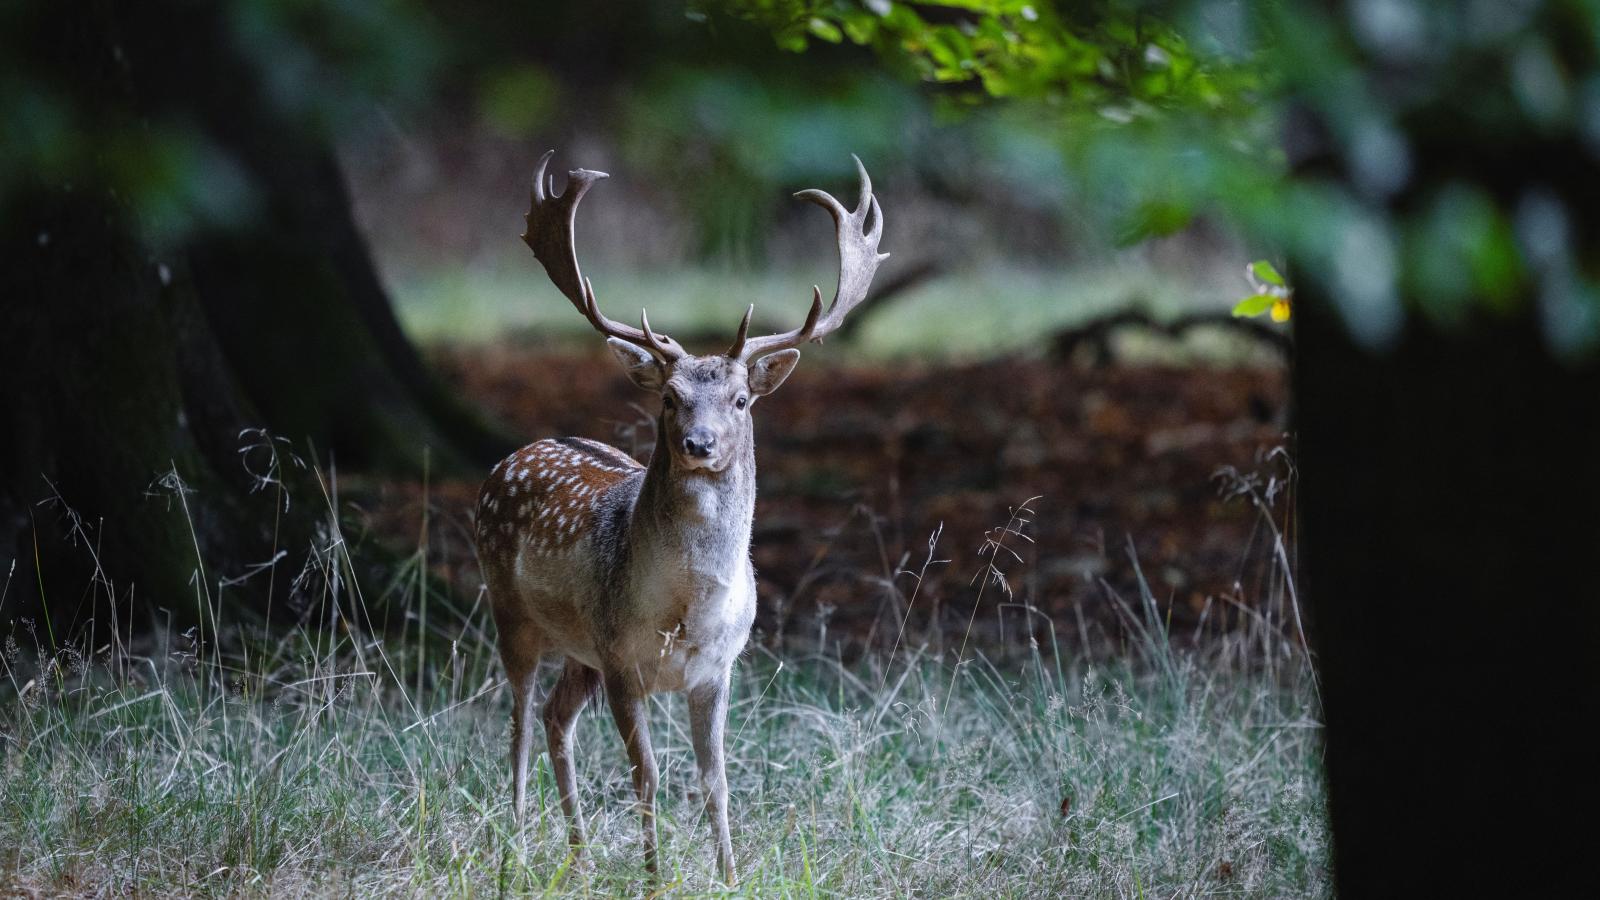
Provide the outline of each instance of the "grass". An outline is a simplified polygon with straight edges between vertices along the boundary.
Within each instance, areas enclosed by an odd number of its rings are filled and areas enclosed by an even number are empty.
[[[1195,657],[1175,656],[1159,668],[1042,665],[1008,675],[974,660],[957,672],[949,695],[950,669],[912,653],[879,690],[879,676],[818,658],[781,662],[759,654],[741,663],[729,729],[735,841],[744,892],[762,896],[1034,896],[1313,895],[1327,892],[1327,851],[1316,736],[1303,675],[1273,684],[1247,672],[1217,672]],[[497,894],[504,890],[611,894],[640,890],[639,842],[622,748],[603,712],[591,709],[581,721],[578,764],[595,865],[560,884],[567,848],[544,759],[539,759],[527,835],[511,834],[504,749],[506,705],[485,652],[446,660],[429,695],[422,698],[345,656],[308,657],[225,688],[214,679],[137,659],[147,674],[112,680],[55,668],[8,711],[0,829],[0,887],[47,892],[230,894]],[[688,893],[720,893],[694,793],[694,766],[681,699],[659,697],[652,721],[661,768],[664,878]]]
[[[919,286],[869,319],[851,346],[851,355],[869,359],[907,358],[970,359],[1039,351],[1048,335],[1110,313],[1136,307],[1160,319],[1203,309],[1226,311],[1237,298],[1219,287],[1196,292],[1193,277],[1164,276],[1147,266],[1130,263],[1073,270],[1025,269],[1011,266],[950,273]],[[595,282],[603,307],[613,318],[636,323],[639,308],[648,307],[653,325],[675,334],[710,334],[730,338],[746,303],[756,303],[756,329],[787,330],[803,318],[812,282],[831,288],[832,271],[756,272],[683,269],[651,272],[608,271]],[[432,270],[397,277],[393,286],[397,308],[408,332],[423,341],[484,342],[518,330],[559,338],[593,337],[585,323],[532,263],[512,271]],[[1276,357],[1241,336],[1204,335],[1175,351],[1168,340],[1142,354],[1139,345],[1128,349],[1134,358],[1167,362],[1278,363]]]
[[[891,654],[848,662],[820,650],[780,658],[756,647],[738,663],[728,737],[738,894],[757,896],[1317,896],[1331,892],[1314,674],[1289,629],[1264,624],[1187,651],[1173,646],[1147,589],[1134,605],[1106,592],[1128,623],[1131,641],[1117,658],[1090,660],[1061,645],[1011,588],[1022,560],[1006,543],[1025,529],[1018,518],[987,534],[977,616],[1020,605],[1043,628],[1002,666],[962,640],[955,654],[900,640]],[[0,709],[0,892],[49,894],[320,895],[647,894],[624,751],[599,703],[579,720],[577,768],[592,845],[589,865],[572,868],[545,758],[537,759],[526,831],[512,831],[505,750],[508,704],[481,605],[426,629],[449,640],[370,636],[345,618],[276,636],[220,618],[221,599],[204,593],[206,629],[137,639],[102,635],[94,653],[39,651],[26,632],[6,640]],[[660,765],[663,886],[680,896],[729,894],[715,877],[681,697],[655,697],[651,721]],[[318,564],[349,572],[336,526]],[[324,575],[318,581],[329,600],[361,586]],[[937,577],[925,566],[905,583]]]

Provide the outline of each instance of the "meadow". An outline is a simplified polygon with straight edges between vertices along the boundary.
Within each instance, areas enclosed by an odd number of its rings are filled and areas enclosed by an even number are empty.
[[[538,757],[526,830],[512,829],[505,750],[508,703],[483,606],[424,608],[425,579],[403,576],[388,586],[356,581],[334,524],[312,625],[285,635],[225,617],[221,586],[200,592],[207,628],[139,637],[101,633],[81,651],[40,652],[47,623],[30,623],[5,641],[0,730],[0,890],[26,895],[367,896],[595,895],[904,896],[1321,896],[1331,891],[1315,676],[1293,627],[1266,619],[1198,644],[1175,640],[1141,574],[1137,596],[1101,595],[1127,627],[1121,651],[1112,656],[1059,641],[1017,585],[1027,562],[1027,507],[989,534],[980,572],[897,572],[907,603],[892,651],[848,659],[820,644],[778,656],[755,641],[738,666],[728,732],[735,851],[742,882],[732,891],[715,879],[681,697],[657,696],[651,718],[661,770],[662,884],[645,882],[624,753],[606,712],[592,706],[579,721],[577,768],[592,845],[587,865],[571,867],[545,757]],[[979,587],[973,620],[1009,605],[1038,624],[1004,664],[958,633],[937,653],[921,627],[923,581],[972,575]],[[377,589],[418,605],[411,634],[375,635],[355,615]]]

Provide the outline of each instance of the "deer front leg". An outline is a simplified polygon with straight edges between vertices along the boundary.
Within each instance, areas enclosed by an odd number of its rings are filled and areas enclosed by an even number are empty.
[[[562,809],[569,825],[569,843],[575,858],[581,855],[586,838],[577,792],[575,773],[571,758],[573,747],[573,726],[580,712],[600,684],[599,673],[568,657],[562,673],[543,707],[542,714],[552,768]]]
[[[716,840],[718,867],[728,885],[732,887],[736,883],[727,810],[728,790],[725,769],[725,731],[729,692],[729,673],[724,673],[721,680],[697,686],[687,693],[693,742],[708,815],[711,820]]]
[[[607,674],[605,686],[614,718],[629,755],[642,823],[646,868],[653,880],[657,873],[657,847],[655,821],[655,798],[658,782],[658,773],[649,732],[645,693],[632,676],[622,673]]]

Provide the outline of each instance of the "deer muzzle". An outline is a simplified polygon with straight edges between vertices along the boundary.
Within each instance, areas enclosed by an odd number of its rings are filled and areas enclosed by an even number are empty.
[[[717,440],[709,428],[695,427],[688,430],[684,435],[682,443],[684,455],[691,459],[710,459]]]

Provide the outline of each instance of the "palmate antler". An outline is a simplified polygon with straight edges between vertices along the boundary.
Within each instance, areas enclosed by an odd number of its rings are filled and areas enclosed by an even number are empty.
[[[551,280],[600,333],[623,340],[645,349],[667,363],[685,356],[683,348],[672,338],[651,330],[645,313],[641,309],[641,329],[610,320],[599,309],[591,283],[581,275],[575,247],[575,212],[583,196],[596,181],[609,177],[606,173],[583,169],[570,170],[566,192],[558,196],[554,191],[553,176],[546,177],[547,166],[554,153],[552,149],[541,157],[532,185],[530,211],[525,217],[527,226],[522,238],[542,264]]]
[[[815,202],[828,210],[835,222],[840,264],[836,293],[824,316],[820,287],[814,286],[812,304],[803,325],[796,330],[762,337],[746,338],[753,307],[747,310],[727,356],[747,363],[761,356],[800,345],[808,341],[820,341],[838,328],[851,310],[864,300],[878,266],[890,254],[877,252],[883,226],[883,217],[866,169],[858,157],[854,157],[860,181],[859,198],[855,210],[846,210],[840,202],[824,191],[812,189],[799,192],[794,197]]]
[[[795,197],[821,204],[835,220],[840,266],[836,292],[824,315],[820,287],[813,286],[813,301],[801,328],[788,332],[752,338],[747,335],[754,306],[747,309],[727,356],[747,364],[761,356],[822,339],[839,328],[847,314],[865,299],[878,265],[890,254],[877,252],[884,220],[868,174],[858,157],[854,157],[861,187],[855,210],[848,210],[830,194],[814,188],[796,193]],[[650,328],[647,314],[642,309],[640,329],[609,319],[600,310],[590,281],[582,276],[575,249],[575,212],[583,196],[596,181],[610,176],[593,170],[576,169],[569,172],[566,193],[556,196],[552,177],[545,173],[554,151],[542,155],[532,185],[530,210],[526,217],[527,229],[522,238],[543,265],[550,279],[599,332],[646,349],[664,362],[672,362],[687,355],[679,342]]]

